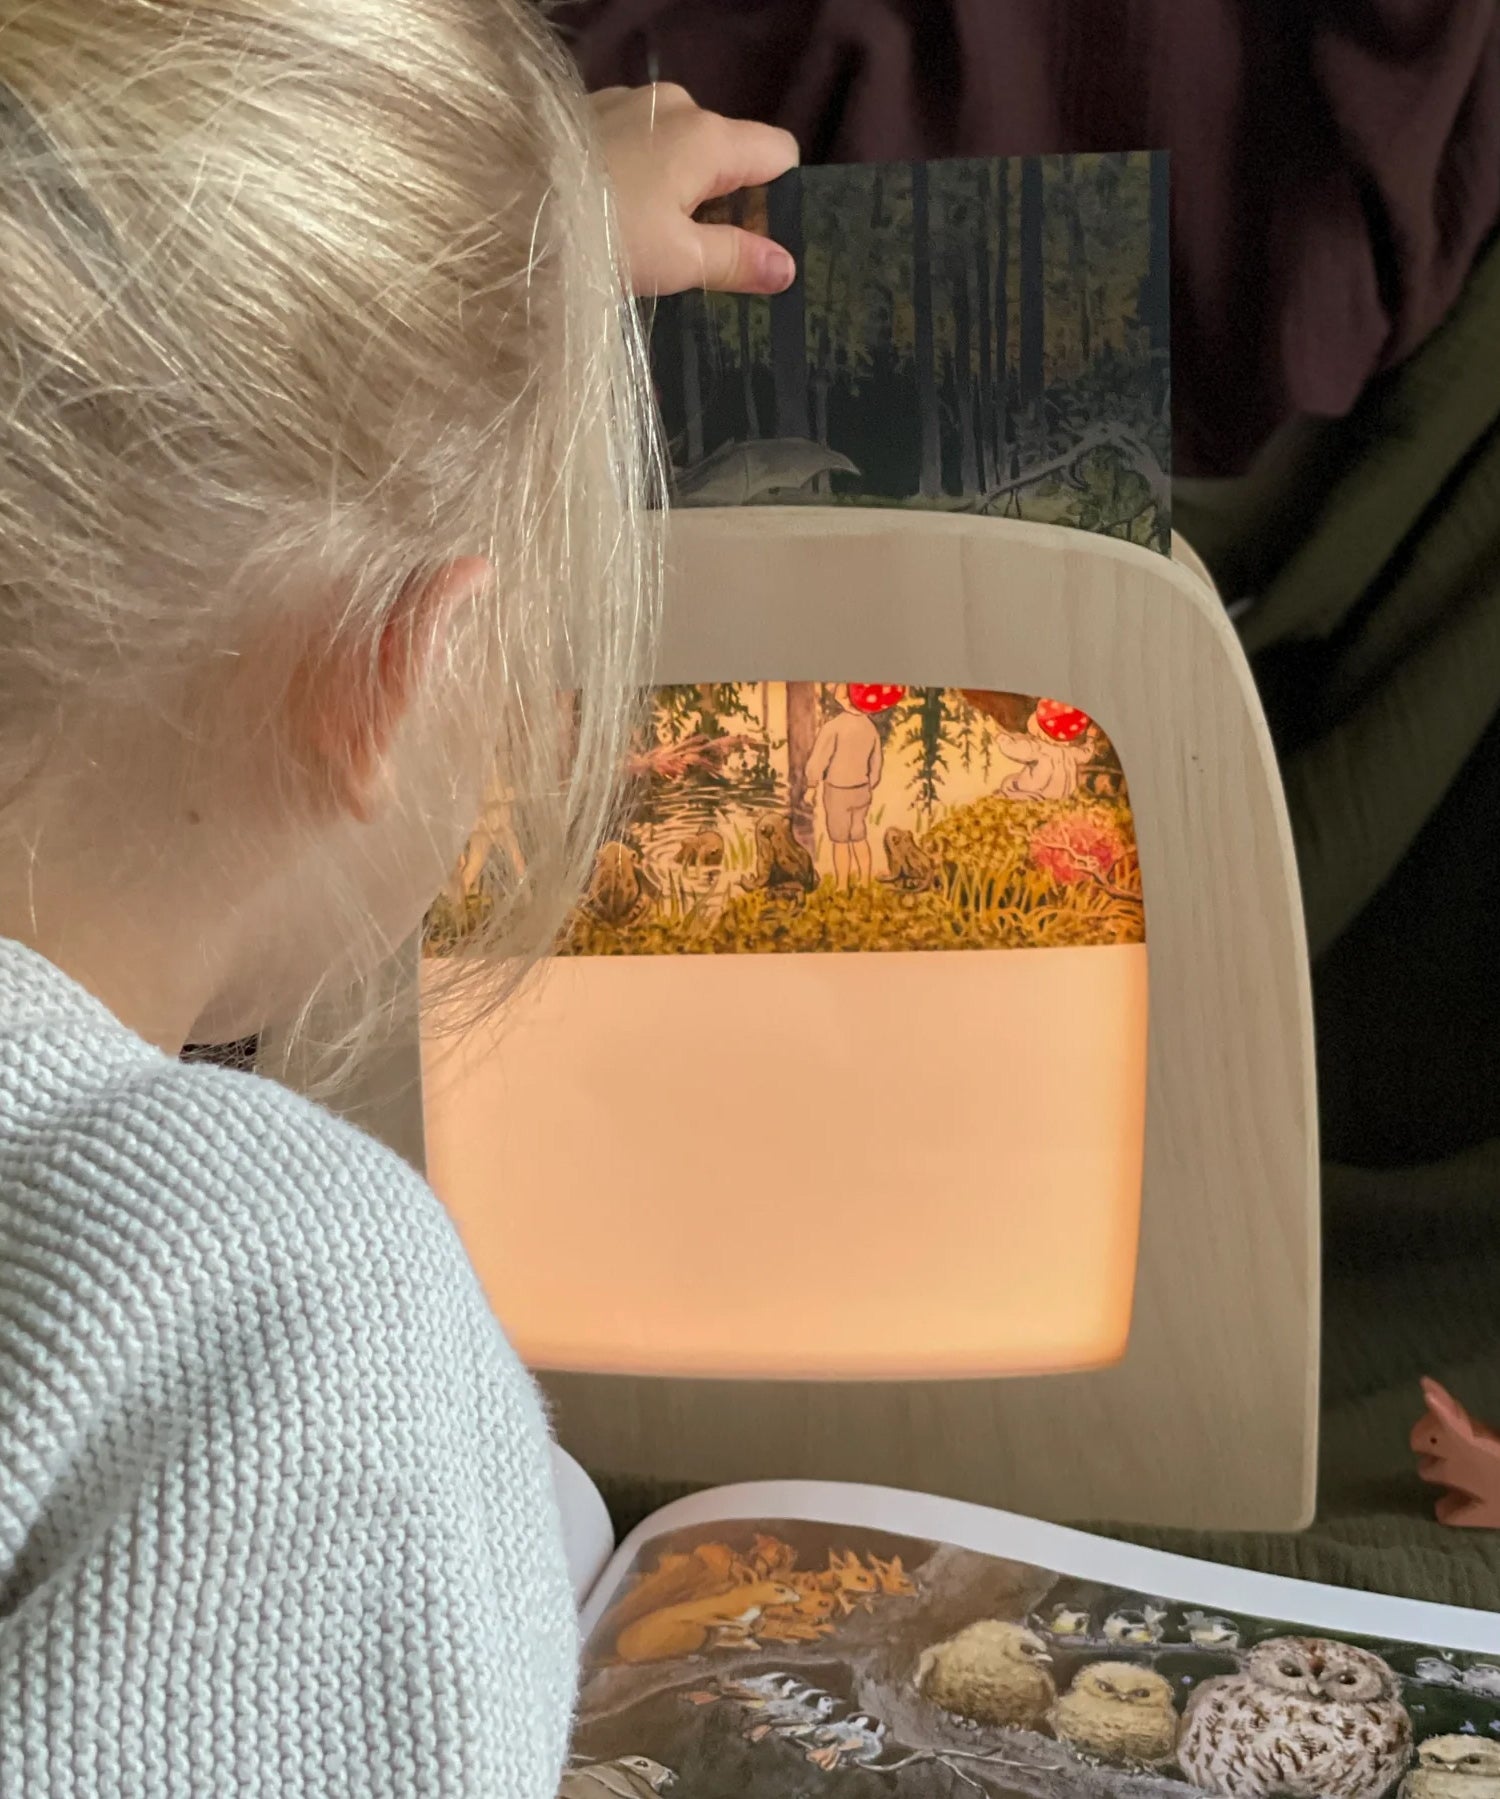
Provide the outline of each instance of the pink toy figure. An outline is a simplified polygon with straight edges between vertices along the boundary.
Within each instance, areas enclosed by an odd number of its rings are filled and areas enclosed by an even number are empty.
[[[1426,1377],[1420,1383],[1429,1408],[1414,1427],[1409,1443],[1419,1457],[1418,1474],[1424,1481],[1446,1489],[1436,1503],[1438,1522],[1455,1527],[1500,1529],[1500,1435],[1472,1417],[1438,1382]]]

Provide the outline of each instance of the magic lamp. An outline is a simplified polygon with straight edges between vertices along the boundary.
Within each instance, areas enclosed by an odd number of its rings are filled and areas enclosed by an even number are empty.
[[[884,1482],[1040,1513],[1219,1528],[1292,1529],[1310,1516],[1316,1460],[1318,1196],[1310,995],[1298,888],[1281,784],[1244,658],[1201,567],[1104,538],[1013,521],[803,507],[674,514],[659,679],[691,712],[747,706],[700,736],[699,794],[758,780],[778,803],[755,825],[690,808],[674,855],[662,854],[662,817],[619,842],[558,960],[494,1042],[427,1043],[419,1084],[415,1024],[345,1106],[421,1163],[452,1210],[494,1304],[546,1385],[564,1443],[591,1469],[707,1485],[767,1475]],[[835,877],[827,775],[859,738],[841,740],[814,793],[789,794],[790,766],[756,766],[758,737],[814,739],[838,712],[832,681],[889,675],[908,689],[879,726],[885,760],[865,815],[869,879],[847,823],[863,796],[832,795],[867,927],[894,909],[909,925],[894,947],[818,948]],[[1028,908],[1050,947],[911,947],[941,921],[979,842],[990,864],[962,888],[985,917]],[[910,782],[935,734],[950,769],[969,763],[985,790],[912,823]],[[695,918],[738,933],[738,950],[622,954]],[[1081,913],[1120,917],[1139,883],[1150,945],[1079,937]],[[1080,788],[1067,803],[1013,797],[1072,765]],[[969,805],[1026,827],[1003,843],[956,815]],[[1119,828],[1109,749],[1127,776],[1134,849]],[[723,883],[736,890],[732,919],[700,900]],[[1052,1380],[1013,1377],[1118,1359],[1115,1365]],[[1055,698],[1062,716],[1011,696]],[[757,942],[780,924],[792,948]]]
[[[1145,1108],[1147,974],[1138,866],[1123,773],[1106,739],[1083,713],[1042,700],[973,690],[805,682],[674,686],[656,694],[651,726],[666,774],[644,782],[630,827],[607,847],[546,979],[493,1042],[430,1058],[427,1165],[521,1354],[537,1368],[678,1376],[873,1379],[1044,1372],[1112,1362],[1125,1350],[1134,1280]]]
[[[1105,1367],[1126,1352],[1135,1286],[1146,1112],[1148,971],[1139,857],[1121,759],[1076,692],[1019,694],[939,610],[892,589],[889,564],[843,532],[834,557],[808,560],[809,539],[778,517],[727,513],[702,534],[751,530],[758,540],[745,616],[766,620],[768,591],[797,593],[797,629],[737,645],[672,624],[702,613],[710,592],[677,574],[661,690],[633,757],[632,819],[606,848],[544,980],[512,1010],[501,1035],[444,1053],[435,1034],[425,1073],[428,1173],[461,1230],[498,1314],[528,1364],[549,1371],[740,1379],[965,1379]],[[901,683],[837,680],[843,672],[899,675]],[[995,619],[1010,610],[1002,587],[984,598]],[[768,669],[817,679],[759,681]],[[1109,702],[1080,659],[1077,677]],[[1065,556],[1088,557],[1068,533]]]

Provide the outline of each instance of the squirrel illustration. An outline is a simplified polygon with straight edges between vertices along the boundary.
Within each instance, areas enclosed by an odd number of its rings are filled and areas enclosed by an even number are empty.
[[[655,1570],[637,1577],[605,1615],[604,1627],[616,1633],[650,1613],[688,1600],[712,1596],[771,1574],[771,1569],[760,1575],[724,1544],[707,1543],[696,1546],[690,1553],[668,1553],[661,1557]]]
[[[846,1617],[857,1608],[868,1608],[880,1588],[880,1577],[872,1567],[866,1567],[855,1553],[831,1550],[827,1569],[820,1571],[788,1571],[781,1576],[800,1595],[794,1606],[769,1608],[757,1628],[757,1636],[776,1641],[814,1641],[833,1632],[837,1618]]]
[[[800,1597],[796,1589],[781,1582],[762,1581],[732,1586],[725,1592],[661,1608],[642,1617],[620,1632],[615,1645],[619,1660],[629,1664],[660,1662],[697,1654],[710,1644],[719,1649],[754,1647],[753,1628],[768,1607],[794,1605]]]
[[[917,1587],[911,1576],[905,1572],[901,1557],[897,1556],[887,1561],[871,1554],[867,1558],[870,1567],[875,1575],[880,1593],[886,1596],[915,1597],[918,1591]]]
[[[606,1615],[603,1627],[615,1637],[616,1654],[623,1661],[653,1661],[697,1653],[703,1647],[739,1647],[759,1642],[810,1643],[833,1633],[838,1621],[888,1595],[912,1596],[918,1589],[897,1558],[885,1562],[871,1555],[867,1564],[853,1551],[830,1550],[825,1569],[797,1570],[797,1550],[776,1537],[757,1533],[748,1552],[738,1552],[721,1543],[700,1544],[689,1553],[664,1553],[653,1570],[638,1577]]]

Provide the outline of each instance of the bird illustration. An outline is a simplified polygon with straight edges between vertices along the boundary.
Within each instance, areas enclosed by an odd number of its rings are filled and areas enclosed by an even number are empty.
[[[715,1683],[718,1692],[725,1696],[746,1696],[761,1699],[780,1698],[801,1684],[795,1675],[781,1670],[772,1670],[764,1673],[721,1680]]]
[[[1415,1662],[1415,1677],[1426,1684],[1442,1686],[1458,1686],[1463,1678],[1462,1672],[1445,1655],[1423,1656]]]
[[[805,488],[817,475],[839,472],[858,476],[859,469],[847,456],[807,439],[790,437],[725,443],[691,468],[675,472],[673,497],[679,506],[706,505],[721,506],[751,503],[771,493]]]
[[[869,1714],[859,1713],[788,1733],[803,1746],[808,1761],[828,1772],[847,1764],[868,1765],[878,1760],[884,1748],[886,1733],[886,1724]]]
[[[1500,1698],[1500,1665],[1490,1664],[1474,1664],[1462,1673],[1460,1684],[1463,1691],[1488,1698]]]
[[[915,1682],[919,1692],[930,1702],[972,1726],[1040,1729],[1055,1699],[1057,1691],[1047,1666],[1051,1659],[1041,1638],[1023,1625],[1001,1620],[980,1620],[946,1641],[924,1649],[916,1667]]]
[[[1153,1670],[1122,1662],[1101,1662],[1081,1668],[1068,1692],[1055,1703],[1048,1718],[1058,1739],[1086,1758],[1138,1767],[1161,1767],[1172,1761],[1180,1727],[1171,1683]]]
[[[1185,1613],[1185,1622],[1190,1642],[1200,1648],[1231,1650],[1238,1647],[1240,1639],[1239,1629],[1227,1618],[1205,1614],[1197,1609]]]
[[[1399,1799],[1500,1799],[1500,1742],[1476,1736],[1455,1734],[1431,1738],[1418,1746],[1418,1765],[1407,1774],[1400,1789]]]
[[[1089,1612],[1060,1605],[1054,1607],[1044,1627],[1054,1637],[1076,1637],[1088,1635],[1091,1623]]]
[[[746,1733],[749,1740],[755,1741],[770,1733],[798,1729],[829,1720],[839,1708],[840,1702],[831,1694],[795,1681],[783,1692],[752,1703],[753,1722]]]
[[[722,1701],[738,1706],[747,1714],[748,1724],[744,1734],[749,1741],[758,1741],[770,1734],[830,1720],[841,1704],[834,1696],[780,1670],[769,1673],[716,1682],[712,1688],[685,1694],[689,1702],[701,1705]]]
[[[564,1772],[557,1799],[650,1799],[674,1786],[677,1778],[674,1771],[645,1756],[627,1756],[612,1761],[575,1765]]]
[[[1204,1681],[1188,1702],[1176,1758],[1191,1784],[1227,1799],[1380,1799],[1409,1764],[1412,1742],[1412,1723],[1398,1695],[1397,1676],[1378,1655],[1355,1646],[1319,1638],[1289,1637],[1264,1641],[1248,1653],[1241,1672]]]
[[[1116,1646],[1150,1646],[1162,1641],[1165,1610],[1148,1604],[1138,1611],[1120,1611],[1112,1614],[1106,1621],[1103,1632],[1106,1641]]]

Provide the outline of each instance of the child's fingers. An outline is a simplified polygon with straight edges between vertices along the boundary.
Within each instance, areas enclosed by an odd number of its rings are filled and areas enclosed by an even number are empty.
[[[694,191],[689,197],[694,206],[744,188],[764,185],[797,166],[801,155],[795,138],[787,131],[748,120],[731,119],[701,112],[691,121],[691,128],[702,135],[703,144],[695,147],[690,164],[694,173]]]
[[[766,238],[730,225],[695,225],[693,229],[700,260],[699,286],[715,292],[773,295],[786,291],[796,276],[795,262],[786,249]]]

